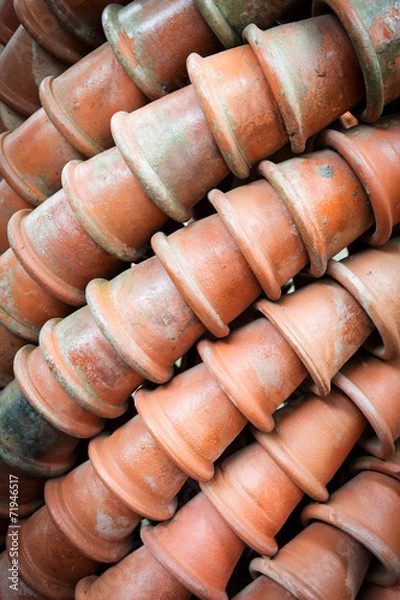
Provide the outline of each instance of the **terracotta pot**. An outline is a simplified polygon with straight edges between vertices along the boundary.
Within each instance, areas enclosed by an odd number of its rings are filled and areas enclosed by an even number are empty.
[[[246,185],[234,188],[225,194],[219,190],[215,189],[209,192],[208,198],[217,211],[221,219],[243,254],[264,291],[270,299],[277,300],[281,294],[281,288],[291,277],[294,271],[299,272],[307,263],[307,253],[298,231],[284,206],[279,195],[269,183],[264,180],[259,180]],[[291,260],[286,260],[289,255]],[[256,238],[257,244],[253,243]]]
[[[353,472],[357,472],[361,470],[370,470],[379,472],[390,476],[400,481],[400,438],[398,438],[395,443],[394,448],[394,453],[385,460],[373,456],[359,457],[351,464],[350,468]]]
[[[160,229],[167,220],[165,213],[152,202],[129,169],[116,147],[88,160],[83,162],[72,161],[65,166],[62,179],[64,192],[75,216],[94,241],[108,253],[124,261],[137,261],[143,253],[146,242],[154,232]],[[102,275],[98,271],[97,276]]]
[[[81,157],[80,153],[75,150],[52,124],[43,109],[40,109],[14,131],[3,133],[0,137],[0,168],[1,174],[15,192],[32,205],[36,206],[53,194],[61,187],[61,170],[67,161]]]
[[[141,533],[143,541],[155,558],[185,587],[201,599],[214,600],[227,600],[226,585],[235,565],[244,549],[244,544],[235,534],[221,516],[217,513],[204,495],[200,493],[180,509],[173,519],[169,522],[160,524],[155,527],[145,526]]]
[[[8,229],[8,235],[11,247],[21,265],[41,287],[62,302],[74,306],[82,306],[85,302],[84,289],[88,282],[100,272],[106,276],[114,276],[119,271],[119,261],[108,254],[93,241],[75,217],[66,199],[64,191],[60,190],[40,207],[33,211],[18,211],[11,219]],[[78,247],[80,255],[76,255]]]
[[[152,257],[144,262],[134,266],[108,282],[104,280],[92,280],[86,290],[87,301],[94,319],[101,330],[122,359],[141,376],[157,383],[161,383],[170,379],[173,373],[173,363],[188,350],[203,332],[204,328],[171,281],[156,257]]]
[[[14,4],[14,8],[21,23],[32,38],[52,55],[64,63],[71,64],[77,62],[87,53],[88,49],[74,37],[69,35],[62,27],[59,22],[49,8],[44,0],[15,0]]]
[[[17,519],[27,517],[40,507],[44,503],[43,496],[43,491],[45,479],[39,477],[35,477],[20,470],[12,468],[2,461],[0,461],[0,516],[10,522],[10,510],[12,513],[11,518]]]
[[[314,393],[323,396],[330,392],[330,380],[367,338],[373,329],[373,323],[357,301],[340,284],[325,278],[284,297],[276,303],[261,299],[256,306],[275,326],[295,351],[307,369],[312,380],[311,387]]]
[[[32,39],[22,25],[20,25],[1,54],[0,59],[0,99],[22,115],[28,116],[40,108],[38,89],[40,82],[47,74],[59,75],[67,66],[54,57]]]
[[[19,571],[14,570],[15,581],[11,580],[4,576],[0,578],[0,593],[3,600],[13,600],[17,591],[19,600],[43,600],[43,595],[35,592],[19,577]],[[12,563],[7,551],[3,551],[0,556],[0,568],[2,573],[9,574],[13,577],[9,570],[16,568]],[[14,585],[17,584],[16,588],[10,590],[10,585]]]
[[[238,177],[245,178],[249,176],[251,165],[277,150],[287,142],[287,134],[279,114],[278,108],[257,57],[249,46],[243,46],[203,59],[195,54],[190,55],[187,62],[189,76],[216,142],[230,170]],[[268,131],[267,137],[264,131]]]
[[[112,146],[110,123],[111,116],[118,110],[127,110],[132,111],[145,104],[147,99],[142,92],[127,75],[108,44],[104,44],[57,77],[45,77],[39,88],[40,100],[50,120],[64,137],[68,141],[85,156],[90,157]]]
[[[338,490],[333,493],[327,504],[312,504],[307,506],[302,513],[303,524],[308,523],[310,519],[321,521],[331,524],[345,532],[356,540],[372,553],[375,558],[367,575],[367,579],[379,585],[390,586],[399,584],[400,562],[400,537],[398,513],[398,502],[400,490],[400,483],[393,478],[383,474],[371,471],[362,471]]]
[[[76,583],[83,577],[93,573],[97,567],[98,563],[83,555],[64,535],[52,519],[45,505],[20,525],[18,539],[19,549],[19,571],[21,578],[31,589],[47,598],[70,600],[73,596]]]
[[[107,0],[46,0],[46,2],[53,13],[61,23],[64,28],[72,35],[88,46],[92,47],[96,47],[104,41],[104,36],[101,26],[101,15],[103,10],[108,4]],[[125,4],[125,0],[120,3]]]
[[[227,49],[228,48],[241,44],[243,28],[249,23],[254,23],[264,30],[272,25],[294,4],[293,0],[285,0],[278,2],[265,4],[262,2],[254,2],[247,0],[242,0],[238,2],[227,0],[218,3],[212,0],[195,0],[197,6],[204,18]]]
[[[187,87],[160,99],[130,114],[117,113],[112,117],[111,124],[112,133],[116,144],[132,172],[151,199],[170,217],[179,221],[185,221],[190,218],[193,206],[214,186],[227,175],[228,170],[211,133],[192,86]],[[203,165],[199,172],[199,164]]]
[[[395,441],[400,435],[400,414],[398,397],[400,399],[400,363],[398,359],[386,362],[369,355],[359,354],[349,361],[333,379],[333,383],[345,392],[353,401],[368,420],[369,426],[358,442],[367,450],[381,459],[389,459],[395,451]]]
[[[114,432],[111,436],[101,435],[90,442],[89,449],[89,454],[92,466],[101,480],[123,504],[131,510],[153,520],[164,520],[170,518],[175,513],[177,505],[176,495],[188,477],[186,476],[157,443],[138,415]]]
[[[309,268],[310,274],[318,278],[325,273],[328,260],[367,230],[373,224],[373,215],[366,192],[355,173],[349,166],[336,152],[325,150],[288,160],[276,165],[268,161],[263,161],[260,166],[260,171],[275,188],[299,231],[302,240],[308,252]],[[288,279],[299,271],[293,269]],[[346,202],[342,201],[345,196]]]
[[[327,273],[341,283],[357,300],[375,324],[377,331],[375,331],[366,344],[367,349],[377,356],[385,360],[390,360],[399,356],[400,348],[400,312],[393,299],[398,296],[400,279],[400,265],[399,261],[400,239],[394,238],[381,248],[371,249],[354,254],[341,262],[331,261]]]
[[[128,600],[133,597],[137,600],[153,600],[159,596],[166,600],[189,600],[191,593],[179,583],[177,579],[158,562],[150,553],[146,546],[142,546],[117,564],[107,570],[98,578],[92,576],[82,579],[78,584],[75,591],[75,600],[107,600],[111,597],[121,600]]]
[[[11,467],[40,478],[58,475],[70,469],[76,458],[75,450],[78,440],[66,435],[54,427],[34,409],[25,397],[16,380],[14,380],[2,391],[0,408],[1,416],[1,437],[0,452],[1,460]]]
[[[369,564],[370,558],[369,552],[351,536],[325,523],[313,523],[282,548],[274,559],[256,558],[250,563],[251,574],[262,573],[275,589],[275,582],[293,594],[294,598],[308,598],[318,600],[354,600],[363,580]],[[268,584],[265,584],[265,598],[269,598],[268,591]]]
[[[19,25],[19,21],[14,9],[12,1],[8,0],[1,0],[0,5],[0,43],[5,46],[11,38],[13,34]]]
[[[52,377],[65,393],[59,396],[57,418],[62,421],[64,430],[72,432],[80,431],[82,437],[90,437],[101,430],[103,423],[102,418],[114,418],[125,412],[129,395],[144,379],[130,368],[115,351],[96,324],[88,308],[88,306],[72,314],[70,319],[48,321],[41,331],[40,346],[47,368],[43,372],[43,382],[41,386],[54,384],[46,371],[50,370]],[[36,400],[51,413],[51,408],[47,394],[40,394]]]
[[[263,317],[235,331],[227,338],[213,343],[203,339],[198,345],[199,353],[209,370],[233,403],[259,430],[270,431],[275,427],[272,415],[277,408],[300,384],[306,376],[307,371],[295,352],[275,327]]]
[[[363,2],[359,0],[316,0],[313,5],[314,15],[332,11],[337,15],[346,30],[353,45],[362,69],[366,91],[366,105],[358,114],[363,121],[374,122],[381,116],[384,105],[396,98],[400,94],[399,77],[399,71],[400,67],[396,58],[398,54],[400,43],[398,34],[392,35],[396,29],[394,20],[393,5],[389,0],[381,0],[377,3],[370,0]]]
[[[45,361],[40,347],[26,346],[17,351],[14,361],[14,370],[15,376],[24,394],[33,408],[58,430],[75,437],[91,437],[97,434],[104,427],[104,419],[88,411],[77,403],[68,393],[68,387],[62,386],[56,378]],[[51,400],[56,397],[58,399],[56,404]]]
[[[36,283],[17,260],[10,248],[0,258],[0,277],[3,283],[0,289],[0,319],[3,325],[16,335],[28,341],[37,341],[39,330],[45,321],[53,314],[64,316],[72,310],[66,305],[52,296]]]
[[[214,472],[214,462],[239,433],[246,423],[245,417],[235,408],[203,363],[173,378],[168,384],[151,391],[141,387],[135,394],[135,404],[141,417],[157,442],[180,468],[196,481],[205,481],[211,478]]]
[[[258,443],[253,443],[224,460],[216,470],[214,477],[209,481],[201,484],[202,490],[208,499],[242,540],[257,552],[269,556],[274,555],[278,549],[277,544],[274,538],[302,497],[303,492],[265,451]]]
[[[140,521],[141,517],[127,508],[110,489],[105,486],[92,467],[90,461],[86,461],[74,469],[66,477],[48,480],[45,490],[46,506],[49,513],[54,522],[67,539],[86,556],[95,561],[107,563],[117,562],[132,550],[134,543],[132,532]]]
[[[9,248],[9,244],[7,234],[7,229],[8,223],[12,215],[19,210],[26,209],[31,206],[17,194],[8,184],[3,178],[0,182],[0,254],[4,252]]]
[[[126,72],[147,97],[153,100],[187,84],[186,57],[192,52],[203,54],[213,54],[221,50],[221,45],[197,9],[194,0],[165,0],[156,3],[151,1],[138,3],[132,2],[125,7],[110,4],[104,11],[102,17],[104,31],[109,43]]]
[[[152,247],[165,270],[190,307],[209,331],[219,338],[229,334],[228,324],[257,298],[261,290],[248,264],[218,216],[211,216],[207,219],[196,222],[173,233],[167,237],[159,231],[152,237]]]
[[[285,25],[262,33],[255,25],[249,25],[244,31],[244,38],[250,45],[259,60],[277,103],[287,130],[293,152],[298,153],[304,151],[307,139],[335,120],[362,99],[363,91],[362,75],[351,41],[337,19],[332,15],[321,17]],[[284,36],[285,44],[281,43]]]
[[[361,587],[359,597],[358,595],[357,600],[375,600],[379,597],[379,600],[398,600],[400,597],[400,586],[390,587],[384,587],[373,585],[375,584],[367,583]]]
[[[400,204],[398,196],[395,191],[397,187],[397,157],[400,151],[399,142],[400,125],[397,117],[392,116],[384,118],[370,126],[361,125],[356,128],[352,128],[344,133],[332,130],[322,133],[318,139],[318,143],[330,146],[340,153],[346,161],[354,170],[362,182],[372,206],[375,222],[375,228],[362,238],[370,244],[378,246],[387,242],[394,226],[400,219]]]
[[[319,501],[326,501],[329,496],[326,486],[348,455],[365,428],[366,420],[362,414],[347,396],[334,388],[324,400],[310,394],[299,406],[287,405],[275,413],[275,429],[269,433],[254,432],[256,439],[275,461],[306,494]]]

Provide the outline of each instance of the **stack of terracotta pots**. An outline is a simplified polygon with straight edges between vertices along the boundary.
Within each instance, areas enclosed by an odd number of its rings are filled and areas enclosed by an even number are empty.
[[[40,85],[41,108],[1,139],[0,162],[4,228],[11,214],[0,260],[0,376],[4,389],[0,397],[1,518],[8,528],[0,581],[1,598],[72,598],[205,599],[303,598],[333,600],[397,593],[400,580],[399,464],[400,408],[400,239],[391,234],[400,217],[400,121],[396,115],[381,116],[385,105],[400,96],[400,30],[392,1],[314,0],[312,17],[268,28],[294,3],[146,0],[121,7],[109,5],[102,14],[106,42],[60,75],[45,78]],[[95,11],[85,13],[85,3],[50,0],[42,5],[75,43],[93,47],[102,42]],[[236,586],[232,574],[244,560],[255,582]],[[19,511],[16,525],[9,508],[11,480],[18,481]],[[198,220],[195,206],[208,191],[213,213]],[[363,124],[344,131],[342,115],[351,109]],[[229,174],[254,181],[229,190]],[[20,21],[27,10],[39,2],[14,2]],[[351,463],[356,443],[370,454]],[[286,146],[280,163],[262,160]],[[297,274],[305,269],[311,282],[303,287]],[[350,255],[339,262],[332,257],[347,247]],[[312,567],[316,560],[324,565],[321,579]],[[8,578],[10,573],[17,577],[18,596]],[[225,178],[225,191],[212,189]]]

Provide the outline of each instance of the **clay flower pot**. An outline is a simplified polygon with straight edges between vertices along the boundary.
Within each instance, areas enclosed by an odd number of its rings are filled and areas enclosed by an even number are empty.
[[[133,596],[138,600],[152,600],[161,594],[164,600],[189,600],[191,592],[182,586],[177,579],[156,560],[144,545],[125,558],[116,565],[108,569],[98,578],[93,576],[82,579],[76,586],[75,595],[76,600],[106,600],[112,597],[117,597],[121,600],[129,600]]]
[[[360,304],[373,321],[377,330],[371,337],[366,345],[367,349],[375,355],[385,360],[390,360],[399,356],[400,348],[400,312],[391,298],[397,297],[400,278],[398,260],[400,245],[400,238],[394,238],[381,248],[371,249],[353,255],[341,262],[331,261],[327,272],[347,289]]]
[[[351,469],[353,472],[357,472],[361,470],[370,470],[379,472],[390,476],[400,481],[400,439],[398,438],[394,446],[394,451],[392,455],[384,460],[375,456],[366,456],[357,458],[351,465]]]
[[[277,552],[278,547],[274,538],[302,497],[303,492],[266,452],[258,443],[253,443],[226,459],[216,470],[214,477],[209,481],[201,484],[202,490],[214,507],[223,517],[242,540],[252,548],[263,555],[272,556]]]
[[[103,484],[130,510],[154,520],[164,520],[170,518],[175,513],[177,504],[176,495],[188,477],[171,459],[153,437],[140,417],[136,416],[118,429],[110,436],[103,434],[92,440],[89,446],[89,453],[91,464]]]
[[[15,582],[11,581],[6,577],[0,577],[0,592],[1,596],[4,600],[11,599],[13,593],[15,598],[15,590],[10,589],[10,585],[14,583],[18,583],[17,591],[20,600],[43,600],[43,595],[32,590],[17,574]],[[12,575],[9,570],[14,569],[7,551],[3,551],[0,556],[0,568],[2,573],[6,573]]]
[[[8,0],[1,0],[0,5],[0,43],[5,46],[11,38],[13,34],[19,25],[19,21],[14,9],[13,3]]]
[[[366,425],[366,421],[362,414],[347,396],[334,388],[324,400],[311,394],[297,406],[288,405],[275,413],[275,429],[268,433],[254,432],[255,437],[262,446],[301,489],[311,497],[320,501],[326,501],[329,496],[326,486],[343,462],[357,441]]]
[[[356,55],[349,38],[335,17],[329,14],[321,18],[316,18],[285,25],[267,32],[262,32],[254,25],[249,25],[244,31],[244,38],[250,45],[259,60],[276,101],[290,139],[292,151],[298,153],[304,151],[307,139],[319,131],[339,117],[362,98],[363,90],[362,78]],[[282,44],[283,31],[286,43]],[[311,94],[300,90],[312,90]],[[295,63],[296,69],[290,68]]]
[[[201,492],[180,509],[171,521],[159,524],[155,527],[145,526],[141,533],[144,544],[155,558],[185,587],[201,599],[220,600],[227,600],[226,585],[235,565],[244,549],[244,544],[235,534],[225,521],[214,509],[203,494]]]
[[[249,421],[262,431],[271,431],[275,424],[272,415],[278,407],[300,384],[306,376],[307,370],[295,352],[275,327],[266,319],[260,318],[235,331],[228,337],[213,343],[207,340],[201,340],[198,345],[198,351],[207,367],[232,402]],[[275,373],[285,373],[285,377],[276,377]]]
[[[61,172],[65,162],[82,157],[53,125],[42,108],[41,109],[36,112],[13,132],[5,132],[0,137],[0,166],[1,174],[14,191],[31,205],[36,206],[53,194],[61,187]]]
[[[79,61],[89,50],[74,37],[69,35],[62,27],[60,23],[48,7],[45,0],[15,0],[14,7],[17,15],[21,23],[32,38],[52,55],[64,63],[71,64]]]
[[[39,478],[46,478],[59,475],[70,469],[76,459],[76,448],[78,440],[67,435],[55,427],[37,412],[24,395],[16,380],[14,380],[3,390],[0,397],[1,431],[0,458],[10,467]]]
[[[379,585],[388,586],[398,585],[400,569],[400,537],[398,513],[398,504],[400,489],[400,482],[393,478],[378,472],[368,471],[362,471],[331,495],[330,500],[325,504],[309,504],[302,513],[303,524],[308,523],[311,519],[326,522],[350,535],[366,548],[375,557],[366,576],[368,580]]]
[[[175,377],[167,384],[152,391],[141,388],[135,394],[135,405],[141,417],[157,442],[180,468],[191,477],[198,481],[211,479],[214,472],[214,462],[239,433],[246,423],[244,416],[238,411],[212,376],[205,365],[201,364]]]
[[[400,398],[400,364],[398,359],[384,362],[373,356],[360,353],[347,363],[333,379],[333,383],[348,395],[368,420],[369,426],[358,442],[369,452],[380,459],[389,459],[395,451],[395,441],[400,435],[400,414],[398,398]]]
[[[73,597],[75,585],[81,578],[93,573],[99,564],[82,554],[64,535],[52,519],[45,505],[22,523],[19,532],[19,574],[24,583],[37,593],[41,594],[45,597],[55,598],[68,600]]]
[[[366,191],[374,212],[375,228],[362,238],[372,245],[382,245],[388,241],[393,227],[400,219],[400,203],[396,193],[397,185],[397,171],[395,167],[399,150],[399,139],[400,125],[397,118],[393,116],[384,118],[370,126],[360,125],[356,128],[352,128],[343,133],[332,130],[324,132],[318,138],[318,143],[334,148],[356,172]]]
[[[46,507],[54,522],[67,539],[82,553],[96,562],[112,563],[118,561],[132,550],[134,543],[132,532],[142,518],[125,506],[112,491],[105,486],[92,467],[90,461],[86,461],[74,469],[65,477],[48,480],[45,490]]]
[[[400,94],[399,80],[399,65],[397,60],[393,60],[393,56],[397,55],[399,44],[398,36],[391,40],[386,33],[393,30],[393,6],[390,1],[384,0],[378,3],[374,3],[370,0],[363,2],[359,0],[316,0],[313,5],[314,15],[332,11],[337,15],[349,35],[360,63],[362,69],[366,91],[366,106],[361,110],[359,115],[362,120],[369,122],[374,122],[381,116],[384,105],[390,102]]]
[[[45,75],[59,75],[67,66],[54,57],[32,39],[22,25],[20,25],[1,54],[0,59],[0,99],[22,115],[28,116],[40,108],[40,104],[38,92],[38,85]]]
[[[346,600],[354,600],[363,580],[369,565],[370,554],[363,546],[352,537],[341,530],[324,523],[317,522],[310,525],[282,548],[274,559],[256,558],[250,564],[250,569],[253,575],[262,573],[264,597],[269,598],[269,585],[274,592],[277,583],[282,588],[282,598],[285,590],[293,594],[293,598],[300,598],[318,600],[335,600],[339,598]]]
[[[147,97],[153,100],[184,86],[187,84],[186,57],[192,52],[203,54],[213,54],[223,49],[207,24],[207,20],[199,12],[194,1],[180,3],[175,0],[163,0],[162,2],[130,3],[126,6],[110,5],[105,8],[102,15],[103,28],[108,41],[126,72]],[[248,22],[249,15],[244,16]],[[262,12],[259,6],[258,13]]]

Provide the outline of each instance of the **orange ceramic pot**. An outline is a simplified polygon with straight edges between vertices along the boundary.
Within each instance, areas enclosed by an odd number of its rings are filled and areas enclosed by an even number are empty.
[[[337,19],[332,14],[323,17],[310,19],[281,26],[262,33],[255,25],[249,25],[244,32],[244,38],[250,45],[257,57],[273,93],[290,139],[292,151],[296,153],[304,152],[307,139],[335,120],[362,99],[363,91],[362,77],[356,54],[349,38]]]
[[[303,491],[292,480],[264,450],[258,443],[253,443],[224,460],[216,470],[214,477],[209,481],[201,484],[202,490],[214,507],[243,541],[257,552],[269,556],[274,555],[278,549],[275,537],[303,495]]]
[[[141,387],[135,394],[135,402],[137,410],[156,441],[180,468],[196,481],[205,481],[211,478],[214,472],[214,462],[239,433],[246,423],[244,416],[238,411],[212,376],[203,363],[173,378],[168,384],[151,391]]]
[[[153,600],[159,596],[166,600],[189,600],[191,592],[182,586],[177,579],[156,560],[145,546],[143,546],[117,564],[107,570],[98,578],[93,576],[82,579],[78,584],[75,591],[75,600],[107,600],[112,597],[121,600],[129,600],[133,597],[137,600]]]
[[[269,584],[274,591],[276,584],[280,585],[284,596],[283,590],[287,590],[296,598],[319,600],[354,600],[363,580],[370,561],[370,554],[363,546],[348,534],[328,524],[316,522],[310,525],[282,548],[274,559],[256,558],[250,563],[250,569],[253,574],[261,573],[269,579],[264,580],[265,598],[269,598]]]
[[[164,520],[170,518],[175,513],[177,505],[176,495],[188,478],[163,450],[152,436],[142,419],[138,415],[117,429],[111,436],[101,435],[91,441],[89,447],[89,453],[91,464],[97,475],[103,483],[123,504],[131,510],[152,520]]]
[[[227,600],[226,585],[235,565],[244,549],[244,544],[236,535],[224,520],[214,509],[203,494],[201,492],[180,509],[172,520],[166,523],[161,523],[155,527],[145,526],[141,533],[143,541],[154,557],[185,587],[202,600]]]
[[[379,585],[388,586],[398,585],[400,576],[400,523],[398,517],[398,507],[400,488],[400,481],[378,472],[368,471],[362,471],[331,495],[330,500],[325,504],[312,504],[307,506],[302,513],[302,520],[304,524],[308,523],[311,519],[325,522],[344,531],[364,546],[373,555],[374,559],[367,575],[367,579]]]
[[[390,360],[399,356],[400,348],[400,309],[393,300],[398,296],[400,281],[400,265],[399,260],[400,238],[395,238],[382,247],[359,252],[350,256],[342,262],[331,261],[328,270],[328,274],[333,277],[345,287],[361,305],[374,323],[377,331],[373,333],[366,346],[373,354],[385,360]]]
[[[21,24],[20,25],[1,54],[0,59],[0,99],[22,115],[28,116],[40,108],[40,104],[38,92],[38,84],[48,74],[58,75],[66,68],[66,64],[58,60],[33,40]]]
[[[26,30],[33,39],[52,55],[64,63],[71,64],[78,61],[87,53],[88,49],[74,37],[68,34],[46,4],[45,0],[15,0],[14,4],[14,8],[19,19]]]
[[[392,455],[384,460],[380,458],[376,458],[375,456],[366,456],[357,458],[350,466],[351,470],[356,472],[364,470],[370,470],[379,472],[390,476],[400,481],[400,473],[399,469],[400,461],[400,439],[398,438],[395,443],[394,447],[394,451]]]
[[[357,114],[363,121],[374,122],[381,116],[384,105],[397,98],[400,93],[399,76],[399,62],[397,58],[400,45],[399,37],[397,31],[393,37],[391,33],[396,31],[394,21],[393,4],[388,0],[380,0],[379,2],[354,0],[315,0],[313,4],[314,15],[333,11],[340,20],[350,38],[362,69],[366,94],[366,107],[361,107]]]
[[[65,163],[70,160],[82,157],[67,141],[53,125],[42,108],[38,110],[14,131],[3,133],[0,138],[0,166],[1,174],[14,191],[31,205],[36,206],[53,194],[61,187],[61,171]]]

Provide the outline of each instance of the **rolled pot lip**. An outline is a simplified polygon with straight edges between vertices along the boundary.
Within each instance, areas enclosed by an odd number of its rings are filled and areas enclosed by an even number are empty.
[[[363,75],[366,92],[366,105],[359,113],[356,109],[356,115],[363,121],[372,123],[379,119],[382,113],[385,102],[384,82],[378,58],[370,36],[360,17],[355,9],[345,0],[314,0],[312,8],[313,17],[328,13],[330,8],[337,17],[346,31],[352,43],[360,64]],[[323,8],[328,6],[328,10]]]
[[[367,287],[363,280],[353,273],[351,269],[343,262],[332,259],[328,262],[327,274],[331,277],[346,289],[360,305],[370,318],[376,330],[372,335],[378,334],[380,339],[379,343],[370,344],[367,339],[365,346],[372,354],[384,360],[389,360],[398,357],[400,352],[400,331],[395,319],[389,310],[378,301],[379,293],[372,288]]]
[[[169,550],[157,534],[157,528],[150,525],[145,525],[141,530],[141,537],[144,544],[155,559],[181,583],[187,589],[200,598],[211,597],[215,600],[228,600],[227,593],[223,590],[212,587],[209,585],[205,585],[204,580],[200,579],[196,571],[192,571],[185,562],[180,560],[178,556],[172,556]]]
[[[192,208],[184,206],[167,188],[149,162],[138,145],[134,142],[134,136],[128,136],[127,132],[129,128],[126,123],[131,114],[124,111],[118,111],[111,117],[111,128],[113,137],[116,145],[128,166],[131,171],[142,187],[145,192],[150,198],[167,216],[176,221],[183,222],[189,220],[192,215]]]
[[[218,189],[213,189],[208,194],[208,199],[221,217],[225,225],[234,238],[246,260],[249,264],[253,272],[269,299],[274,300],[278,300],[281,296],[281,289],[274,272],[273,266],[268,257],[263,250],[258,244],[254,244],[254,240],[249,235],[242,222],[237,218],[236,213],[226,194]]]
[[[360,527],[360,523],[343,509],[339,510],[326,504],[319,504],[313,503],[306,506],[301,513],[301,519],[303,526],[307,525],[313,520],[321,521],[329,524],[343,531],[352,537],[368,550],[376,560],[378,564],[378,568],[383,570],[379,575],[379,582],[385,582],[385,586],[394,585],[398,580],[398,566],[392,564],[390,557],[394,558],[394,554],[386,544],[374,533],[365,529],[365,524]]]
[[[253,559],[249,566],[250,574],[254,577],[258,573],[276,582],[289,592],[296,598],[304,599],[309,598],[313,600],[327,600],[319,594],[317,594],[315,589],[291,570],[279,564],[276,559],[261,556]]]
[[[53,403],[47,396],[41,394],[41,390],[35,385],[35,378],[34,373],[31,368],[29,358],[33,352],[38,351],[38,347],[30,345],[26,345],[19,350],[15,355],[14,364],[15,376],[18,384],[22,392],[36,411],[56,428],[70,436],[80,438],[89,438],[101,431],[104,425],[104,420],[92,413],[88,413],[88,418],[86,423],[73,420],[71,424],[71,416],[67,415],[62,411],[58,410],[57,403]],[[71,403],[75,401],[71,397]],[[78,409],[83,409],[78,405]]]
[[[205,20],[216,36],[227,49],[240,45],[243,42],[230,25],[228,20],[224,16],[219,9],[217,4],[212,0],[195,0],[195,4]]]
[[[316,143],[321,146],[329,146],[339,153],[346,161],[353,170],[361,182],[367,194],[372,207],[375,221],[375,230],[363,234],[362,239],[367,243],[374,246],[379,246],[384,244],[389,240],[394,223],[392,217],[390,207],[390,201],[378,175],[374,163],[369,158],[358,146],[349,135],[339,131],[328,129],[320,133]]]
[[[127,401],[120,406],[106,404],[103,399],[86,390],[79,377],[76,370],[72,368],[65,359],[60,349],[55,329],[62,319],[56,318],[52,318],[45,323],[40,331],[39,341],[41,350],[45,361],[54,377],[60,385],[76,404],[78,404],[82,409],[102,418],[115,418],[124,413],[127,407]]]
[[[262,431],[269,432],[273,430],[275,423],[272,414],[267,414],[264,410],[260,409],[257,402],[252,399],[251,403],[248,402],[249,396],[242,378],[236,378],[236,372],[231,373],[229,368],[219,350],[218,346],[206,339],[201,339],[197,345],[197,349],[202,360],[212,375],[216,380],[230,400],[249,422]]]
[[[350,468],[350,472],[355,474],[361,471],[369,470],[378,472],[390,476],[399,481],[400,481],[400,463],[397,463],[389,459],[384,459],[374,456],[360,456],[351,463]]]
[[[9,222],[8,229],[8,234],[10,245],[18,260],[23,267],[32,279],[42,287],[48,293],[58,300],[70,306],[81,307],[85,302],[85,292],[82,290],[64,281],[42,260],[40,255],[32,246],[30,238],[26,230],[26,220],[32,212],[33,218],[37,213],[33,213],[31,209],[22,209],[13,214]]]
[[[366,393],[343,372],[339,371],[332,379],[332,383],[346,394],[363,414],[367,420],[374,434],[374,438],[369,442],[369,448],[375,447],[374,455],[381,458],[389,457],[394,451],[394,439],[388,422],[384,419]],[[365,436],[365,430],[361,437],[363,440]]]
[[[99,577],[95,575],[91,575],[83,578],[77,583],[75,590],[76,600],[90,599],[91,591],[92,586]]]
[[[162,418],[163,414],[162,408],[160,409],[157,403],[150,406],[145,395],[153,393],[143,389],[138,389],[135,394],[135,405],[138,413],[156,441],[166,453],[188,476],[197,481],[206,481],[212,478],[214,473],[214,465],[212,461],[201,456],[194,447],[189,444],[175,428],[174,423],[166,420]]]
[[[166,367],[158,364],[144,352],[137,342],[127,332],[123,324],[120,320],[120,316],[115,307],[111,298],[107,292],[111,284],[107,279],[97,278],[90,281],[86,289],[86,299],[91,313],[97,325],[111,346],[125,363],[141,376],[155,383],[163,383],[169,380],[173,375],[173,365]],[[136,266],[132,264],[131,269]],[[108,318],[111,314],[113,318]]]
[[[133,547],[133,541],[131,535],[123,542],[112,540],[100,542],[98,538],[86,529],[82,528],[80,523],[74,519],[74,512],[69,509],[63,497],[63,482],[66,476],[63,477],[50,479],[46,482],[45,491],[45,496],[47,509],[51,517],[61,531],[70,542],[79,549],[80,552],[89,558],[97,562],[112,563],[116,562],[126,556]]]
[[[82,160],[72,160],[65,165],[62,172],[62,183],[66,199],[70,206],[75,216],[86,232],[99,247],[109,254],[124,262],[134,262],[139,260],[143,256],[144,248],[131,248],[110,231],[106,231],[103,225],[98,222],[93,213],[85,210],[82,201],[81,193],[79,189],[79,167],[86,162]]]
[[[41,82],[39,86],[39,95],[42,106],[53,125],[74,148],[76,150],[82,154],[84,158],[89,158],[108,149],[97,143],[94,139],[89,136],[85,130],[81,128],[77,122],[73,119],[72,115],[67,113],[61,103],[59,97],[55,92],[55,80],[58,79],[54,76],[46,76]]]
[[[226,337],[229,333],[229,326],[223,321],[202,290],[186,263],[185,256],[174,248],[169,239],[164,233],[159,231],[152,236],[151,241],[152,248],[161,264],[176,287],[184,299],[208,331],[217,337]]]
[[[102,442],[110,435],[106,433],[101,433],[92,439],[89,444],[89,457],[94,470],[104,485],[113,493],[131,510],[141,516],[157,521],[164,521],[170,518],[175,514],[177,506],[177,499],[175,496],[172,501],[167,504],[153,504],[151,507],[146,496],[142,497],[140,488],[129,480],[130,488],[127,488],[125,476],[121,479],[113,467],[113,461],[109,459],[101,449]],[[109,475],[111,470],[112,476]]]
[[[240,513],[232,500],[232,491],[234,488],[238,495],[241,493],[253,504],[253,500],[244,488],[240,487],[234,479],[230,478],[229,487],[227,493],[223,486],[215,490],[213,486],[216,477],[222,473],[221,468],[217,466],[213,480],[200,483],[200,488],[209,501],[242,541],[255,551],[265,556],[273,556],[278,550],[278,545],[274,537],[269,534],[265,534],[257,528],[251,519],[245,520]],[[254,503],[254,511],[251,516],[255,516],[258,505]]]

